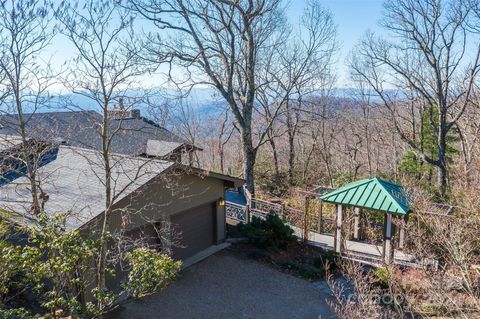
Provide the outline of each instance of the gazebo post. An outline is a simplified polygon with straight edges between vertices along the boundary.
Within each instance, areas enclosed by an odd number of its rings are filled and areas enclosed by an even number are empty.
[[[383,255],[384,261],[386,264],[390,264],[394,255],[392,241],[392,230],[393,226],[392,221],[392,216],[389,212],[385,214],[384,240]]]
[[[336,219],[336,225],[334,243],[334,249],[336,253],[341,254],[342,247],[342,233],[343,213],[343,209],[342,205],[336,205],[337,210]]]
[[[401,249],[405,248],[404,247],[405,231],[403,227],[401,227],[399,231],[399,248]]]
[[[360,218],[361,208],[359,207],[355,207],[354,210],[354,221],[353,234],[353,238],[354,240],[358,240],[359,239],[360,227]]]
[[[405,226],[408,221],[408,215],[409,217],[408,213],[407,215],[401,217],[401,224],[399,232],[399,248],[402,249],[404,248],[405,244]]]

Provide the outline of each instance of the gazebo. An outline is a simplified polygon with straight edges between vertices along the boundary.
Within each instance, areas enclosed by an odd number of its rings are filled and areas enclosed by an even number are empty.
[[[366,209],[378,211],[384,213],[384,230],[383,257],[386,264],[390,263],[393,259],[393,247],[392,243],[393,229],[393,224],[392,220],[394,216],[404,220],[408,215],[411,210],[408,205],[402,186],[375,177],[373,178],[361,180],[347,184],[340,188],[319,196],[322,201],[336,205],[336,223],[334,238],[334,248],[337,253],[341,254],[342,250],[342,227],[344,211],[344,207],[354,207],[354,217],[353,238],[358,240],[359,236],[360,219],[361,209]],[[403,244],[404,233],[402,227],[400,230],[400,248]]]

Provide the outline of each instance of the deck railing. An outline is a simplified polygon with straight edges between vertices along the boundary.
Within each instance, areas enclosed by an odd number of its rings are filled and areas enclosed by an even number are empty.
[[[250,197],[248,191],[244,190],[247,200],[247,205],[242,205],[227,201],[225,209],[227,218],[242,223],[250,223],[252,216],[264,218],[271,213],[278,215],[282,220],[297,229],[299,229],[303,232],[302,236],[303,240],[317,244],[322,243],[321,241],[315,242],[309,239],[310,233],[316,234],[333,236],[335,229],[335,219],[330,216],[326,216],[321,213],[316,216],[308,216],[313,220],[305,220],[308,214],[303,210],[275,203],[257,199]],[[355,251],[343,251],[341,255],[344,258],[378,267],[383,264],[383,260],[381,256],[372,255],[367,253]],[[399,265],[411,267],[427,267],[438,268],[438,261],[426,259],[421,261],[415,260],[403,260],[398,258],[394,258],[393,262]],[[447,205],[437,205],[439,210],[445,210],[445,214],[437,213],[438,215],[449,216],[455,208]],[[366,221],[370,227],[379,231],[383,225],[375,223],[371,221]]]
[[[287,223],[293,226],[304,229],[305,225],[305,213],[303,210],[284,205],[279,204],[257,199],[250,199],[247,205],[242,205],[226,201],[226,217],[236,221],[246,223],[251,221],[252,216],[264,218],[271,213],[275,214]],[[334,223],[334,219],[323,215],[321,222],[322,226],[320,230],[320,221],[316,221],[313,223],[309,223],[310,231],[318,233],[329,233],[333,232]]]
[[[226,201],[225,209],[226,217],[236,221],[246,223],[248,219],[248,211],[247,206],[245,206],[233,203],[234,202],[230,202]]]

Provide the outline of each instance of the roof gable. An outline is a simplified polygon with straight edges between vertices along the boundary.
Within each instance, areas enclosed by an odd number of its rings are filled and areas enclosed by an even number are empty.
[[[336,190],[320,196],[323,201],[335,204],[365,208],[375,210],[401,215],[407,214],[410,210],[408,203],[403,191],[403,187],[399,185],[375,177],[373,178],[357,181],[346,185]]]
[[[38,177],[42,182],[42,190],[50,197],[45,203],[45,210],[49,216],[61,213],[68,213],[65,226],[69,229],[76,229],[100,214],[104,210],[105,196],[103,177],[105,173],[103,160],[100,153],[96,151],[66,146],[60,146],[55,160],[39,168],[36,173]],[[119,201],[167,170],[175,163],[160,160],[126,156],[112,153],[110,160],[112,167],[112,190],[115,202]],[[31,208],[31,194],[29,188],[29,181],[27,177],[22,176],[0,187],[0,211],[9,212],[23,216],[29,216]]]

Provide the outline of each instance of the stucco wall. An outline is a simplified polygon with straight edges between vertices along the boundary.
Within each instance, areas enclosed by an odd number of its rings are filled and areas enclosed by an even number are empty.
[[[224,181],[216,178],[208,177],[202,177],[198,175],[172,172],[157,177],[114,205],[114,212],[111,219],[110,230],[113,233],[122,228],[128,231],[149,223],[163,220],[174,214],[199,206],[210,203],[217,202],[220,198],[224,198]],[[225,207],[217,205],[217,239],[219,243],[225,240]],[[102,222],[102,218],[96,218],[86,225],[91,230],[100,229]]]

